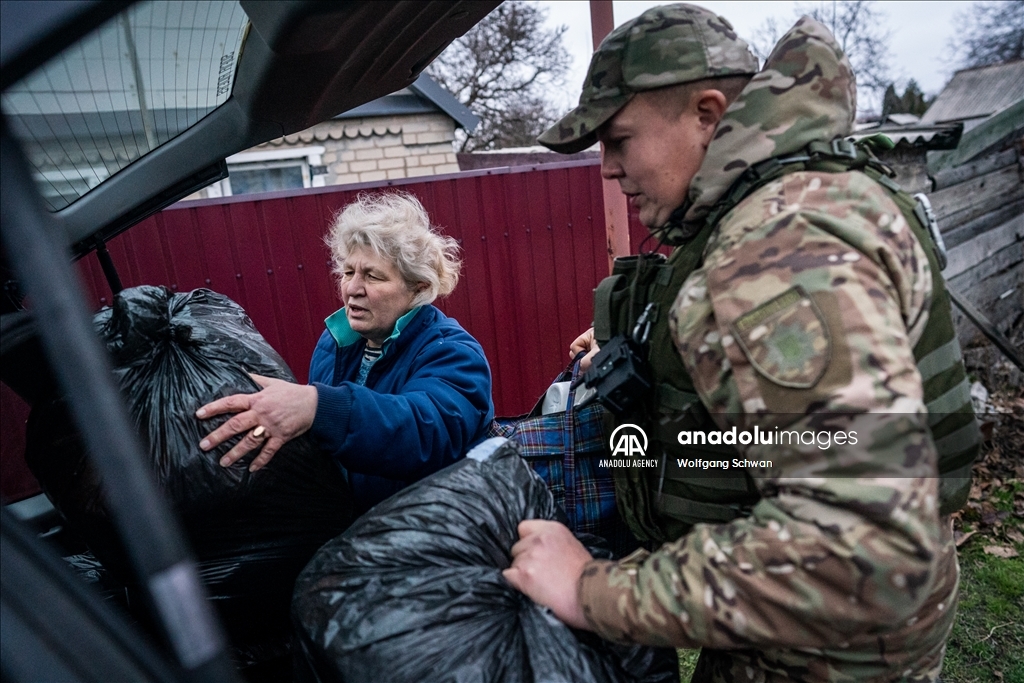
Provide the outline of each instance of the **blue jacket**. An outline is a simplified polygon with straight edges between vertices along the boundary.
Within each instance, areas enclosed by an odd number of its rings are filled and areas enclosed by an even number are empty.
[[[433,305],[419,309],[385,348],[383,356],[372,366],[364,387],[355,383],[366,342],[360,338],[337,341],[329,329],[321,335],[311,360],[309,381],[318,391],[318,406],[311,432],[325,452],[332,455],[347,472],[353,491],[355,512],[359,514],[406,486],[453,463],[485,437],[485,431],[493,417],[490,370],[482,348],[455,320],[447,317]]]

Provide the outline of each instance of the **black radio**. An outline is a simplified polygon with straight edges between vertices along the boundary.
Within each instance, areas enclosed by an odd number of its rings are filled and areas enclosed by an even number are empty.
[[[624,335],[618,335],[610,340],[594,358],[591,367],[573,383],[573,388],[582,383],[595,390],[595,394],[583,403],[589,403],[596,400],[616,416],[621,417],[631,413],[649,394],[652,385],[650,368],[638,343]]]

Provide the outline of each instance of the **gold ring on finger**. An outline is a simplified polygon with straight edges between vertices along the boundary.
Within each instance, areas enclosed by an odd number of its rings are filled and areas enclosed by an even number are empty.
[[[251,433],[252,437],[261,440],[268,436],[266,428],[261,425],[259,425],[253,429]]]

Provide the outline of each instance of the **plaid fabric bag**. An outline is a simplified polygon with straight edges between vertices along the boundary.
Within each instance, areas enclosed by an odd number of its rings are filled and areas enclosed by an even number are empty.
[[[543,415],[544,395],[529,413],[516,417],[495,419],[490,428],[490,436],[505,437],[519,442],[524,458],[546,483],[556,502],[565,512],[572,532],[593,534],[606,539],[617,557],[627,554],[639,546],[639,542],[633,537],[617,510],[613,477],[609,468],[599,466],[599,460],[610,457],[608,437],[604,429],[603,408],[595,402],[581,408],[574,405],[577,391],[568,391],[564,411]],[[579,373],[579,363],[576,359],[556,380],[554,384],[575,380]]]

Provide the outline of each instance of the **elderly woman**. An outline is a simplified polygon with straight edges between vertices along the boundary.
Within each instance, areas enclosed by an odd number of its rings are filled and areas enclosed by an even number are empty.
[[[480,344],[455,321],[430,304],[438,297],[450,294],[458,281],[457,241],[433,231],[423,206],[409,194],[390,193],[361,196],[338,215],[326,240],[332,252],[343,308],[329,316],[312,358],[307,386],[256,376],[262,391],[225,397],[200,408],[196,416],[205,419],[221,413],[238,413],[200,442],[205,451],[241,432],[248,432],[219,462],[227,467],[252,450],[263,448],[250,464],[251,472],[265,466],[285,442],[308,430],[347,473],[352,486],[356,513],[361,513],[398,490],[454,462],[484,437],[493,416],[489,367]]]

